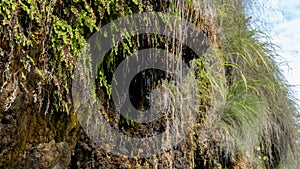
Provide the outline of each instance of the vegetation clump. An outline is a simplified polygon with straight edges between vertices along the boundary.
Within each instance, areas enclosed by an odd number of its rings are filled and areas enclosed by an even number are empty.
[[[269,42],[260,42],[258,37],[268,37],[265,33],[249,29],[249,20],[244,13],[244,0],[224,0],[220,1],[202,0],[167,1],[117,0],[57,0],[51,1],[27,0],[8,0],[1,2],[0,10],[0,94],[0,168],[51,168],[55,167],[86,168],[116,167],[127,168],[137,167],[160,168],[298,168],[299,164],[299,114],[290,89],[274,60],[277,55],[273,44]],[[97,149],[85,134],[78,123],[75,115],[71,89],[75,63],[80,59],[80,53],[90,36],[106,24],[117,18],[143,12],[166,12],[190,22],[208,36],[212,47],[203,57],[194,57],[193,52],[174,41],[170,41],[165,37],[152,34],[143,34],[132,37],[128,36],[121,42],[113,47],[105,57],[96,77],[97,95],[103,106],[103,114],[111,125],[116,124],[116,129],[128,135],[140,136],[144,134],[143,129],[149,127],[155,132],[161,132],[164,128],[163,120],[149,124],[135,123],[123,117],[114,115],[111,94],[111,83],[112,75],[119,63],[127,56],[139,49],[164,46],[174,54],[183,53],[183,57],[194,72],[191,81],[197,85],[197,94],[201,104],[197,113],[197,122],[185,140],[177,146],[161,154],[143,159],[131,159]],[[154,79],[156,84],[162,76],[160,71],[150,71],[147,78],[140,76],[140,80]],[[161,79],[166,90],[175,91],[169,83],[172,79]],[[37,164],[35,160],[44,162]],[[219,96],[216,101],[213,96]]]

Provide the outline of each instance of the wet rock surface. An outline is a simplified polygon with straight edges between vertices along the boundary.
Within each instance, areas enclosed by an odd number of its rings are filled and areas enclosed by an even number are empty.
[[[187,168],[275,168],[294,161],[298,162],[296,155],[299,150],[295,142],[298,137],[294,132],[294,116],[296,112],[293,101],[289,99],[289,89],[281,79],[273,60],[273,53],[266,53],[265,45],[269,48],[268,44],[261,44],[255,41],[255,32],[248,32],[247,26],[249,21],[242,13],[242,1],[215,1],[171,1],[167,0],[153,1],[134,0],[112,1],[101,0],[15,1],[1,1],[0,17],[0,169],[73,169],[98,168],[111,169],[152,168],[156,169]],[[199,82],[201,107],[197,113],[199,117],[194,129],[189,132],[183,141],[159,154],[146,158],[130,158],[113,154],[96,146],[79,125],[72,97],[73,72],[79,50],[96,30],[115,19],[131,14],[151,11],[170,12],[181,17],[185,17],[204,33],[211,41],[213,48],[217,49],[217,57],[207,61],[199,59],[195,73]],[[172,53],[183,54],[186,62],[192,61],[196,58],[191,52],[178,50],[176,48],[182,49],[182,44],[178,44],[174,38],[160,37],[153,34],[143,34],[127,39],[127,32],[117,32],[126,36],[122,43],[116,44],[103,62],[103,70],[99,69],[99,79],[94,80],[99,84],[96,90],[104,110],[105,120],[118,132],[137,137],[149,137],[164,132],[166,128],[163,117],[155,122],[145,124],[134,123],[114,112],[109,93],[111,93],[110,83],[116,66],[123,60],[126,54],[145,48],[159,47],[166,48]],[[149,71],[144,75],[138,74],[130,89],[129,96],[135,107],[141,110],[148,109],[151,104],[150,99],[154,87],[159,86],[159,79],[167,75],[157,71]],[[226,101],[227,112],[211,110],[214,88],[218,88]],[[216,84],[225,74],[227,82],[224,86]],[[141,90],[147,83],[152,81],[152,85],[148,86],[147,90]],[[222,59],[220,63],[211,65],[214,59]],[[173,32],[182,36],[186,33]],[[161,38],[159,43],[155,44],[156,40]],[[289,168],[298,168],[298,164]],[[209,70],[211,66],[218,69]],[[86,101],[84,96],[79,98]]]

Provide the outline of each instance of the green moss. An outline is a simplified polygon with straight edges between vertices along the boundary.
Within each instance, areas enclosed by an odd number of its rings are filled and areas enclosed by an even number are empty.
[[[210,55],[218,58],[221,62],[211,66],[209,62],[202,59],[193,60],[196,66],[196,78],[202,105],[199,117],[205,116],[205,120],[212,120],[206,111],[212,103],[212,90],[217,90],[225,100],[224,110],[212,113],[214,124],[224,140],[214,140],[214,138],[208,138],[209,143],[216,143],[218,149],[222,149],[228,156],[235,158],[234,154],[239,153],[245,156],[250,153],[249,161],[258,166],[265,167],[276,166],[277,160],[283,166],[297,167],[299,145],[295,142],[299,137],[295,120],[298,115],[290,90],[273,60],[276,55],[272,43],[261,43],[256,36],[267,36],[260,32],[248,29],[249,19],[243,14],[243,0],[224,0],[222,1],[197,1],[197,5],[202,8],[192,12],[203,14],[205,19],[201,20],[201,29],[212,37],[215,25],[219,31],[217,35],[222,37],[220,43],[221,48],[218,52]],[[36,103],[43,103],[45,97],[50,97],[50,107],[46,112],[52,112],[52,116],[69,114],[70,118],[68,122],[63,122],[62,118],[53,119],[53,124],[57,124],[60,129],[54,130],[61,132],[56,135],[58,140],[64,140],[70,130],[77,126],[72,107],[70,87],[74,66],[87,39],[102,26],[117,18],[135,13],[147,11],[166,11],[178,17],[185,12],[189,13],[197,7],[192,0],[184,1],[184,5],[175,0],[168,5],[161,3],[159,7],[147,1],[131,0],[127,1],[115,0],[96,0],[92,2],[86,0],[50,1],[37,1],[33,0],[23,1],[6,0],[0,3],[1,37],[6,44],[1,46],[6,46],[4,50],[7,62],[5,66],[5,72],[15,73],[23,90],[29,95],[37,86],[41,86],[48,91],[48,95],[40,94],[37,98],[41,99]],[[139,49],[140,45],[140,39],[130,37],[129,32],[121,32],[125,39],[120,44],[116,44],[106,57],[97,74],[98,89],[103,89],[110,100],[111,92],[110,79],[121,59]],[[27,130],[25,139],[19,140],[15,154],[23,149],[36,126],[35,117]],[[221,76],[216,76],[214,67],[224,67],[227,80],[225,84],[219,84]],[[216,161],[216,167],[223,167],[218,156],[221,150],[209,157]],[[161,42],[155,35],[150,35],[150,39],[154,42]],[[201,134],[200,129],[194,132],[195,137]],[[194,20],[185,13],[186,20]],[[203,150],[203,147],[198,147],[197,150]],[[13,80],[12,76],[6,79]],[[130,121],[124,121],[130,125]],[[62,131],[66,126],[67,130]],[[221,108],[223,103],[219,103]]]

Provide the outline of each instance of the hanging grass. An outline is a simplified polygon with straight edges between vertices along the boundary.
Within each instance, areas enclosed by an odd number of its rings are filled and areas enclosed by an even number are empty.
[[[295,102],[295,98],[291,95],[289,86],[279,70],[274,60],[276,56],[276,49],[272,43],[268,42],[260,42],[258,38],[263,36],[268,39],[267,35],[255,30],[249,30],[248,26],[249,21],[243,12],[242,1],[227,1],[222,3],[213,3],[218,9],[217,13],[219,27],[222,38],[221,48],[217,56],[223,58],[226,71],[228,89],[224,95],[226,94],[225,105],[221,112],[217,112],[209,117],[214,121],[210,125],[215,128],[209,142],[217,142],[217,150],[210,155],[216,160],[210,160],[217,165],[227,167],[218,156],[212,155],[216,153],[237,164],[242,163],[249,168],[297,168],[299,165],[299,137],[297,119],[299,117]],[[240,160],[242,155],[245,157],[242,162]],[[214,149],[214,146],[206,149]]]
[[[249,21],[244,12],[245,5],[251,5],[247,0],[195,0],[155,1],[133,0],[127,1],[97,0],[93,1],[83,0],[55,1],[10,1],[1,2],[0,17],[1,21],[0,46],[0,94],[0,112],[12,113],[24,126],[20,125],[22,130],[9,136],[17,136],[16,140],[11,140],[11,148],[5,142],[1,148],[0,168],[18,168],[23,165],[31,167],[41,164],[35,162],[32,153],[41,142],[70,143],[69,151],[74,150],[71,163],[67,160],[62,166],[88,168],[92,164],[99,168],[108,167],[107,163],[112,164],[110,168],[119,167],[128,168],[145,166],[149,168],[293,168],[300,167],[299,150],[299,113],[291,90],[274,60],[277,56],[276,46],[270,42],[268,35],[262,32],[250,29]],[[122,157],[96,149],[82,133],[74,115],[71,94],[73,71],[76,60],[87,39],[101,27],[115,19],[135,13],[157,11],[169,13],[190,22],[209,37],[211,47],[203,57],[195,58],[188,56],[193,74],[186,84],[195,83],[196,88],[194,92],[199,100],[198,120],[193,129],[184,141],[166,152],[144,159],[133,159]],[[134,37],[129,36],[123,41],[113,47],[100,69],[96,78],[103,108],[106,119],[122,132],[129,135],[142,135],[160,132],[164,128],[162,120],[150,125],[137,124],[122,117],[114,118],[111,103],[111,90],[110,80],[115,69],[125,56],[143,47],[165,46],[175,55],[189,52],[175,40],[145,34]],[[181,105],[170,103],[183,95],[169,80],[162,80],[161,89],[171,96],[163,105],[176,106]],[[35,107],[26,111],[15,106],[15,100],[23,104],[23,100],[18,97],[20,93],[24,94],[24,98],[31,98],[25,107]],[[35,168],[54,168],[49,163]],[[147,133],[143,129],[150,126],[154,130]],[[268,39],[261,43],[260,38]],[[33,124],[27,119],[33,119]],[[182,123],[181,128],[187,127]]]

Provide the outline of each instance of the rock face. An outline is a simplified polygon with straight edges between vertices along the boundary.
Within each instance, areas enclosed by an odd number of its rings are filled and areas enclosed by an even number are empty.
[[[275,168],[293,161],[299,161],[294,152],[298,152],[293,115],[295,108],[289,97],[287,89],[280,80],[276,67],[259,42],[252,43],[254,34],[247,30],[247,20],[242,13],[242,1],[225,0],[223,3],[191,0],[187,1],[173,0],[144,1],[134,0],[122,1],[103,0],[87,1],[89,0],[19,1],[8,0],[1,2],[0,15],[0,168],[35,168],[39,169],[90,168],[163,168]],[[200,96],[197,112],[197,121],[194,127],[179,144],[160,154],[145,158],[131,158],[117,155],[100,148],[91,140],[78,121],[72,99],[72,87],[74,66],[87,39],[101,27],[115,19],[135,13],[148,11],[167,12],[186,19],[209,38],[213,57],[207,61],[195,56],[191,49],[165,37],[156,37],[152,35],[144,34],[126,39],[107,54],[96,78],[96,94],[101,104],[101,112],[107,122],[118,132],[139,138],[148,137],[165,131],[167,115],[152,123],[135,123],[115,112],[111,97],[111,80],[116,67],[127,55],[136,50],[153,47],[167,49],[174,54],[182,55],[184,61],[194,68],[193,82],[197,88],[194,93]],[[165,84],[175,79],[170,75],[159,70],[137,74],[132,82],[129,91],[130,98],[136,108],[141,110],[148,109],[151,104],[149,97],[153,97],[155,87],[162,94],[175,89]],[[217,88],[219,95],[227,103],[220,102],[218,112],[212,109],[213,100],[212,96]],[[172,99],[156,103],[165,108],[178,98],[173,95]],[[160,99],[164,100],[165,95],[159,95]],[[212,64],[215,60],[220,60],[220,63]],[[168,97],[175,93],[169,92]],[[226,82],[219,85],[219,81]],[[298,164],[291,164],[292,168]]]
[[[28,168],[32,167],[33,168],[47,168],[51,167],[56,168],[54,167],[62,168],[66,168],[68,163],[71,161],[71,150],[68,144],[68,143],[63,142],[59,143],[55,143],[54,139],[53,141],[52,141],[48,143],[40,143],[40,144],[25,151],[31,153],[27,155],[29,160],[29,161],[24,167]]]
[[[1,140],[0,145],[1,158],[0,163],[1,168],[52,168],[55,166],[61,166],[58,168],[67,168],[71,160],[71,155],[72,145],[75,145],[74,141],[70,141],[58,139],[55,138],[55,132],[62,132],[60,131],[55,131],[55,127],[51,126],[51,121],[47,119],[48,117],[38,111],[39,107],[34,104],[32,99],[28,98],[28,95],[21,91],[20,88],[16,88],[16,98],[9,108],[8,110],[4,110],[5,104],[0,105],[2,110],[1,112],[0,135]],[[1,101],[6,101],[8,97],[8,89],[11,84],[7,84],[3,89],[1,97]],[[68,137],[72,139],[76,137]],[[66,136],[65,139],[69,139]],[[66,123],[62,121],[61,123]]]

